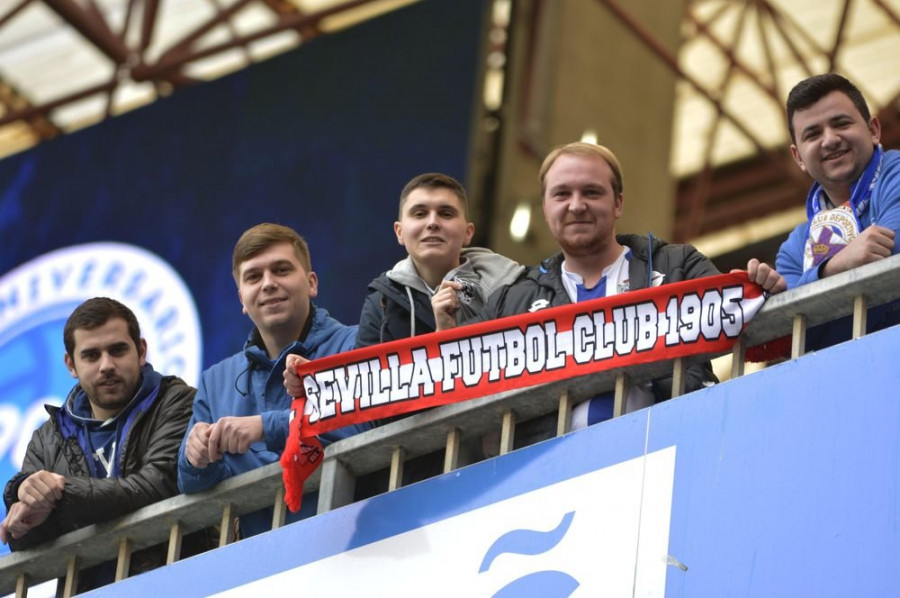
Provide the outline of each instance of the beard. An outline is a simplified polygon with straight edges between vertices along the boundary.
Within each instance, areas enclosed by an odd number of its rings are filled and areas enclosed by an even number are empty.
[[[573,238],[568,238],[564,236],[558,239],[560,247],[565,255],[573,257],[588,257],[602,253],[608,243],[595,236],[578,235]]]
[[[141,383],[140,377],[137,381],[131,381],[118,377],[101,381],[104,382],[115,382],[115,387],[106,386],[101,383],[89,385],[82,383],[82,387],[90,403],[94,406],[112,412],[119,412],[126,407],[139,390]]]

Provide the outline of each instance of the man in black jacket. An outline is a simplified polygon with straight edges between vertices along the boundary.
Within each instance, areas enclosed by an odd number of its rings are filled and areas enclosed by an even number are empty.
[[[622,169],[616,156],[606,147],[577,141],[554,149],[543,162],[539,175],[542,191],[545,220],[562,251],[533,267],[513,284],[498,291],[489,300],[483,316],[485,320],[522,313],[669,283],[719,274],[713,263],[691,246],[669,244],[652,236],[616,235],[615,224],[623,211],[624,202]],[[671,397],[671,378],[666,378],[629,388],[626,410],[632,411]],[[612,417],[612,393],[596,397],[578,405],[573,413],[573,427],[577,429]],[[439,330],[454,327],[458,302],[451,288],[441,288],[432,301]],[[786,289],[783,278],[772,268],[753,259],[748,265],[749,277],[772,293]],[[685,386],[688,392],[716,381],[710,365],[688,367]]]
[[[178,378],[157,373],[146,360],[147,348],[132,310],[115,300],[95,297],[77,307],[64,327],[65,363],[77,383],[61,408],[46,406],[50,418],[34,432],[20,472],[9,481],[3,493],[8,515],[0,524],[0,538],[15,550],[29,548],[81,527],[112,519],[177,494],[175,459],[190,416],[195,390]],[[79,592],[94,588],[112,581],[116,563],[105,563],[79,574]],[[147,550],[133,555],[131,570],[134,574],[165,562]]]

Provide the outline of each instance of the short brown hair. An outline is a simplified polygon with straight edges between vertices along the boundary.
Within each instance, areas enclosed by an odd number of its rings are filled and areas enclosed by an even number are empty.
[[[236,243],[233,254],[233,275],[235,282],[239,284],[239,270],[242,263],[262,253],[274,245],[281,243],[289,243],[293,246],[296,256],[307,273],[312,272],[309,250],[306,241],[295,231],[291,227],[270,223],[261,223],[245,231]]]
[[[95,297],[87,300],[77,307],[69,317],[66,322],[63,333],[64,346],[67,354],[74,359],[75,343],[74,334],[77,329],[92,330],[102,326],[112,319],[120,318],[126,322],[129,335],[133,341],[138,352],[141,353],[141,335],[138,321],[133,311],[120,302],[106,297]]]
[[[468,221],[468,201],[466,192],[463,186],[454,178],[448,175],[440,173],[425,173],[417,176],[412,179],[406,184],[401,192],[399,204],[399,217],[402,218],[403,210],[408,195],[413,191],[419,188],[434,189],[439,189],[443,188],[448,189],[456,195],[460,202],[462,208],[464,219]]]
[[[541,166],[539,173],[539,179],[543,196],[546,190],[545,183],[546,174],[558,158],[562,155],[575,155],[602,158],[610,167],[613,174],[612,187],[617,196],[624,192],[624,182],[620,162],[613,152],[605,146],[582,142],[574,142],[556,147],[546,157]]]

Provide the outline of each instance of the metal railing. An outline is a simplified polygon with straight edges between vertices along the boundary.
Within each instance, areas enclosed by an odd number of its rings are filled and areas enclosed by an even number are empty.
[[[681,395],[684,367],[717,356],[712,354],[685,360],[679,358],[588,375],[494,395],[424,411],[333,444],[326,448],[323,464],[304,487],[309,492],[319,490],[319,514],[352,502],[357,477],[388,468],[388,490],[401,486],[403,465],[408,459],[443,449],[445,473],[463,465],[460,449],[464,437],[477,438],[499,433],[499,455],[512,451],[517,424],[556,412],[556,436],[570,431],[572,406],[601,392],[615,391],[614,415],[622,415],[627,386],[673,374],[673,395]],[[213,489],[192,495],[180,495],[143,508],[116,520],[79,529],[33,549],[14,553],[0,559],[0,595],[15,592],[17,596],[26,596],[28,586],[56,578],[64,578],[66,596],[72,595],[80,568],[117,559],[116,580],[127,578],[131,552],[155,545],[168,544],[167,564],[179,560],[182,535],[216,525],[220,526],[219,546],[227,544],[232,535],[234,517],[274,505],[273,528],[282,526],[285,516],[280,466],[276,463],[224,481]],[[791,335],[793,359],[804,354],[807,328],[852,314],[854,339],[865,334],[867,308],[900,299],[900,256],[896,256],[769,298],[732,350],[732,377],[743,375],[745,348]]]

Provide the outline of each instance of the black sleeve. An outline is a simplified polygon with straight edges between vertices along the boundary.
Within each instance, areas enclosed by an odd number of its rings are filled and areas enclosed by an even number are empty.
[[[685,252],[684,259],[684,280],[689,280],[703,278],[717,275],[721,273],[712,262],[712,261],[691,245],[684,245]]]
[[[67,476],[62,498],[46,521],[10,546],[15,550],[30,547],[82,527],[118,517],[177,494],[176,469],[177,455],[191,415],[192,403],[196,390],[179,381],[170,385],[166,381],[160,391],[161,395],[151,414],[146,414],[145,428],[140,431],[134,429],[128,441],[141,443],[125,451],[135,450],[136,469],[119,478],[100,478]]]
[[[360,348],[382,343],[393,339],[383,337],[389,334],[387,330],[383,330],[384,318],[383,294],[378,291],[374,291],[366,297],[361,313],[358,332],[356,342],[356,347]]]
[[[54,435],[52,422],[48,421],[33,432],[32,438],[27,447],[21,471],[14,475],[7,483],[4,490],[4,501],[8,512],[10,507],[19,500],[17,494],[19,485],[31,474],[38,471],[52,468],[52,457],[48,458],[45,446],[45,437]]]

